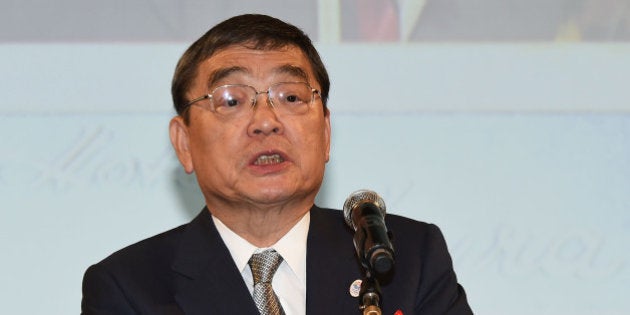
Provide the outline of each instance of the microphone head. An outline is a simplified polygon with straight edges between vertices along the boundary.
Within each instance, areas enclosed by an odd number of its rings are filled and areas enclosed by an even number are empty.
[[[353,222],[352,217],[352,213],[355,208],[363,204],[368,203],[375,205],[380,211],[382,216],[385,217],[386,212],[386,208],[384,200],[375,192],[367,189],[362,189],[351,193],[344,203],[343,207],[344,217],[346,224],[356,231],[356,227]]]

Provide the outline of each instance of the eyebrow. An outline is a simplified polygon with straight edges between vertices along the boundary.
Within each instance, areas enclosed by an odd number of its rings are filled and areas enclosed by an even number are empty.
[[[240,72],[241,73],[247,73],[249,72],[246,68],[238,66],[235,66],[231,67],[218,69],[210,74],[209,78],[208,79],[208,87],[211,87],[221,80],[225,78],[234,73]]]
[[[290,74],[290,75],[298,77],[308,82],[308,76],[306,71],[300,67],[294,65],[286,64],[274,69],[274,73],[279,74]]]
[[[212,87],[218,82],[231,75],[235,73],[251,73],[247,68],[239,66],[230,67],[218,69],[210,74],[207,85],[208,87]],[[273,74],[288,74],[297,77],[304,80],[305,82],[309,83],[308,76],[307,72],[301,67],[289,64],[285,64],[278,67],[273,70]]]

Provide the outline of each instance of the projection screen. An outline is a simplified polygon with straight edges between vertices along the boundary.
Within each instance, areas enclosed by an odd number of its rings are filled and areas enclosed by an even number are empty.
[[[250,12],[270,14],[300,26],[313,38],[330,73],[333,149],[317,204],[340,209],[349,193],[365,187],[381,194],[390,212],[437,224],[444,232],[459,278],[475,313],[492,315],[629,314],[630,302],[626,297],[630,281],[630,3],[626,0],[445,0],[193,1],[151,1],[7,0],[0,2],[0,197],[1,295],[5,297],[0,312],[7,314],[70,314],[79,312],[82,274],[88,266],[127,245],[189,221],[204,205],[193,176],[184,174],[170,146],[167,129],[173,111],[169,93],[174,64],[188,45],[214,24],[234,14]]]

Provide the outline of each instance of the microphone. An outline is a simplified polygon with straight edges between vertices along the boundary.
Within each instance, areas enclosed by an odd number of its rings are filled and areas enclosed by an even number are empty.
[[[355,232],[353,240],[358,257],[364,267],[369,271],[373,271],[378,275],[383,275],[389,272],[393,268],[394,262],[394,252],[384,220],[386,209],[383,199],[375,192],[368,190],[359,190],[352,193],[346,200],[343,207],[345,221]]]

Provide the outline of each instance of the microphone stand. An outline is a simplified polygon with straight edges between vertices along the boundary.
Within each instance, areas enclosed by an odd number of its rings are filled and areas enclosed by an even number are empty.
[[[361,289],[359,297],[360,311],[361,309],[363,315],[381,315],[382,313],[379,305],[381,297],[381,293],[379,284],[378,279],[374,277],[373,273],[370,269],[366,269],[366,276],[361,285]]]

